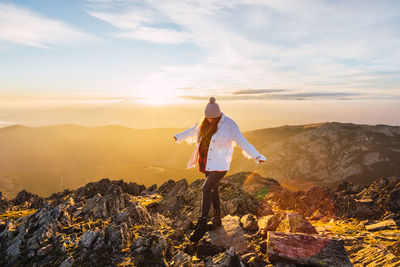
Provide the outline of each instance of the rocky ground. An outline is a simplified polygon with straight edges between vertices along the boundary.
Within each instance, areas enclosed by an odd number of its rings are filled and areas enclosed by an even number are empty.
[[[22,190],[13,200],[8,200],[0,194],[0,266],[7,266],[241,266],[400,266],[400,177],[387,177],[378,179],[369,186],[364,187],[344,182],[334,189],[316,186],[307,191],[291,191],[281,186],[276,180],[249,173],[238,173],[221,179],[219,186],[223,219],[222,227],[210,231],[197,243],[189,242],[188,237],[200,215],[203,179],[196,180],[189,185],[185,179],[177,181],[170,180],[158,187],[154,185],[147,188],[142,185],[106,179],[91,183],[74,191],[66,190],[52,195],[46,199]]]

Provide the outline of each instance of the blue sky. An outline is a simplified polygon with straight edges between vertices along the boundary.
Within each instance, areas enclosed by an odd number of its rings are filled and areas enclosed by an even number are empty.
[[[109,0],[36,0],[14,1],[0,0],[0,92],[3,96],[12,97],[78,96],[89,97],[153,98],[162,100],[167,98],[190,99],[206,99],[212,94],[226,100],[291,100],[295,99],[302,100],[387,100],[400,99],[400,6],[398,1],[364,1],[232,0],[155,1]]]

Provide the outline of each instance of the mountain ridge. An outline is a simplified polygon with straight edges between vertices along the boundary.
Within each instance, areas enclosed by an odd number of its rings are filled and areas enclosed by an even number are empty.
[[[91,127],[67,124],[60,126],[48,126],[38,127],[14,126],[0,129],[0,187],[5,195],[9,197],[15,196],[22,188],[28,188],[35,193],[44,196],[68,188],[76,188],[88,182],[104,177],[140,182],[148,186],[161,183],[171,178],[187,178],[190,182],[202,176],[196,169],[185,169],[194,145],[178,145],[172,139],[172,135],[184,129],[172,128],[132,129],[128,127],[111,125],[107,126]],[[267,157],[267,162],[259,165],[242,157],[240,149],[236,147],[231,166],[231,172],[256,171],[267,177],[273,177],[281,182],[293,187],[308,188],[315,184],[334,186],[344,180],[367,184],[380,175],[386,176],[399,174],[400,147],[399,126],[375,125],[332,122],[298,125],[273,127],[244,132],[245,137],[263,154]]]

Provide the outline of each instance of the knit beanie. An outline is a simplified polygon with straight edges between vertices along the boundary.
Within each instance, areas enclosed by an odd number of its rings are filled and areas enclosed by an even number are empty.
[[[209,102],[206,107],[204,113],[205,111],[205,117],[208,118],[215,118],[220,116],[221,115],[221,111],[218,104],[214,102],[217,100],[213,97],[212,96],[209,100]]]

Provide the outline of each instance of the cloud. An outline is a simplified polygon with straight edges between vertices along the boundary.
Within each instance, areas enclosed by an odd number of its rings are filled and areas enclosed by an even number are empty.
[[[252,94],[254,93],[246,94],[235,94],[235,92],[231,95],[222,95],[214,97],[220,100],[281,100],[316,100],[327,99],[344,100],[361,99],[355,97],[359,97],[366,98],[361,94],[357,93],[341,92],[336,92],[332,93],[326,92],[310,92],[288,93],[268,93]],[[209,96],[185,95],[180,98],[191,100],[205,100],[209,99]]]
[[[159,43],[192,45],[201,57],[193,63],[182,62],[175,65],[163,66],[142,79],[139,84],[149,82],[163,86],[168,90],[172,88],[184,95],[188,92],[178,88],[198,88],[198,94],[210,94],[217,88],[221,88],[218,93],[230,97],[231,92],[245,92],[243,88],[295,88],[298,93],[305,90],[328,93],[313,97],[326,98],[355,97],[355,95],[334,96],[336,92],[355,94],[362,92],[379,96],[391,89],[399,94],[400,74],[400,36],[398,32],[400,13],[400,6],[392,1],[323,1],[309,0],[305,1],[289,0],[236,0],[232,1],[222,0],[209,1],[205,0],[182,1],[178,0],[163,1],[151,0],[143,1],[117,0],[98,4],[89,1],[87,10],[89,14],[113,25],[116,29],[113,35],[118,37],[139,39]],[[280,94],[273,97],[290,98],[310,98],[310,96]],[[246,94],[256,94],[257,91],[249,92]]]
[[[78,43],[84,41],[94,40],[95,37],[80,31],[72,27],[61,21],[50,19],[35,13],[27,9],[15,5],[0,3],[0,42],[5,43],[15,43],[42,48],[50,48],[56,45],[70,43]]]
[[[137,39],[159,43],[176,44],[186,42],[191,39],[191,34],[186,31],[175,29],[178,25],[171,23],[171,21],[156,9],[134,4],[136,5],[130,5],[122,11],[117,13],[113,12],[104,12],[91,10],[87,10],[88,14],[96,18],[104,21],[119,29],[119,30],[112,35],[120,38]],[[110,1],[102,2],[102,6]]]
[[[268,93],[281,92],[286,91],[288,90],[280,89],[248,89],[246,90],[241,90],[233,92],[233,94],[238,94],[236,95],[245,94],[257,94]]]

